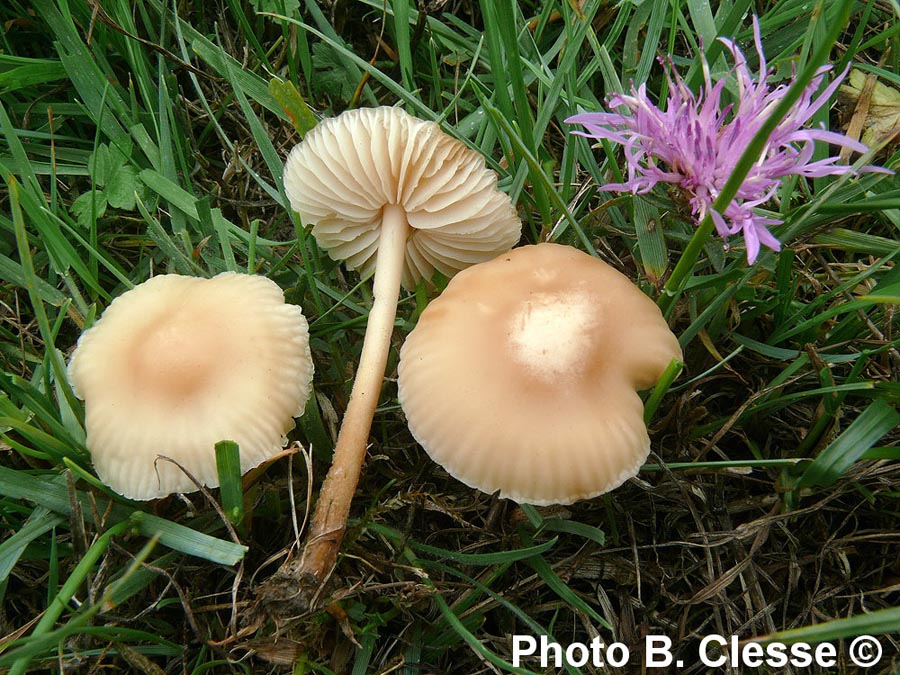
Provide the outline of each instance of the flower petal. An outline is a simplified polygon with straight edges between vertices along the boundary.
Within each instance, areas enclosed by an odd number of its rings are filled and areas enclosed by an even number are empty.
[[[713,81],[708,64],[700,53],[704,84],[696,94],[689,89],[670,58],[659,58],[670,89],[663,109],[648,97],[645,83],[635,87],[627,94],[612,94],[608,99],[609,108],[617,112],[581,113],[565,120],[585,128],[572,133],[622,144],[627,165],[628,181],[604,186],[604,190],[647,192],[660,182],[675,184],[684,192],[697,223],[709,212],[719,235],[724,238],[742,232],[746,242],[748,262],[754,263],[762,245],[777,251],[782,245],[766,227],[781,222],[755,213],[753,209],[771,200],[787,175],[811,177],[861,172],[890,172],[872,165],[857,169],[842,163],[837,155],[814,161],[815,142],[827,143],[862,153],[869,150],[864,144],[824,128],[805,129],[805,124],[831,99],[847,72],[847,68],[819,91],[832,66],[822,66],[769,137],[764,151],[748,172],[731,203],[720,213],[711,207],[732,174],[744,150],[766,122],[790,86],[788,82],[771,86],[767,79],[773,76],[764,54],[759,19],[753,17],[753,42],[759,58],[758,74],[751,73],[745,55],[733,39],[719,38],[731,55],[738,94],[734,104],[722,106],[729,76]]]

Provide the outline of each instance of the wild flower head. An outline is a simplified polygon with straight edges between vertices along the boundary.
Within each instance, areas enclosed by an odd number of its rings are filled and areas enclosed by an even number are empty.
[[[763,154],[748,173],[736,195],[722,214],[711,208],[746,147],[789,88],[790,82],[772,86],[767,82],[770,77],[761,43],[759,24],[755,17],[753,23],[754,40],[760,63],[756,80],[750,71],[745,56],[732,40],[719,38],[732,55],[737,88],[736,103],[722,107],[721,101],[728,77],[712,82],[707,62],[701,58],[705,84],[697,95],[690,91],[671,62],[663,62],[670,90],[664,111],[650,101],[643,83],[629,94],[613,94],[608,100],[609,108],[620,112],[577,114],[565,122],[583,125],[585,131],[572,132],[595,139],[606,139],[624,146],[629,180],[601,187],[605,190],[647,193],[659,182],[677,185],[686,195],[697,224],[709,213],[721,237],[743,234],[749,264],[755,263],[761,244],[778,251],[782,244],[767,228],[782,221],[758,215],[754,209],[772,198],[785,176],[817,177],[854,172],[853,167],[839,163],[837,155],[812,162],[816,140],[862,152],[869,149],[863,144],[822,128],[804,128],[808,121],[830,99],[847,73],[846,69],[818,95],[814,96],[831,65],[821,67],[796,103],[771,134]],[[874,166],[862,170],[879,170]]]

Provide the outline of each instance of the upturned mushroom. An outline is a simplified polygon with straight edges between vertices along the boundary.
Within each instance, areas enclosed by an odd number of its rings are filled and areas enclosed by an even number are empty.
[[[115,298],[97,322],[80,336],[67,370],[74,392],[86,402],[86,442],[99,478],[117,492],[132,499],[145,500],[198,489],[181,468],[170,462],[157,460],[160,455],[172,458],[204,486],[218,486],[214,445],[221,440],[233,440],[240,446],[241,468],[245,472],[281,451],[310,393],[313,371],[306,320],[298,306],[285,303],[280,287],[265,277],[225,272],[211,279],[173,275],[158,275]]]
[[[497,175],[486,167],[484,158],[441,130],[437,124],[417,119],[398,108],[384,107],[348,111],[318,124],[288,156],[284,174],[286,192],[292,207],[329,255],[366,275],[374,272],[373,300],[354,383],[335,449],[332,466],[324,482],[309,529],[300,569],[291,573],[321,583],[334,565],[365,455],[366,446],[385,371],[401,284],[410,290],[421,279],[430,280],[437,270],[448,277],[469,265],[486,261],[510,249],[520,238],[521,223],[508,196],[497,188]]]
[[[461,272],[425,310],[400,351],[399,399],[413,435],[429,455],[452,475],[471,487],[520,502],[538,505],[567,504],[612,490],[637,473],[649,453],[650,444],[638,391],[654,385],[672,359],[681,360],[682,351],[656,305],[626,277],[607,264],[573,248],[549,243],[520,248],[496,259]]]

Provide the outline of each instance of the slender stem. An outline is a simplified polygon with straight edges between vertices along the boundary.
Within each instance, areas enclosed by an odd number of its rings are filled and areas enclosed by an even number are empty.
[[[405,255],[406,241],[409,230],[405,212],[400,206],[389,204],[383,209],[383,220],[373,286],[374,301],[368,319],[366,332],[357,372],[334,452],[332,465],[323,484],[310,527],[300,569],[301,575],[312,574],[320,584],[330,572],[335,563],[364,459],[372,421],[381,390],[395,319]]]

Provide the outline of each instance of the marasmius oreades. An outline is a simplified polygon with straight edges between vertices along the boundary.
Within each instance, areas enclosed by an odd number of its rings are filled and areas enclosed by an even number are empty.
[[[384,378],[401,285],[410,290],[422,279],[429,281],[437,271],[448,277],[462,269],[508,251],[520,238],[521,222],[508,195],[498,189],[496,173],[486,167],[484,157],[441,130],[436,123],[415,118],[397,107],[355,109],[319,123],[290,153],[283,173],[287,197],[305,226],[310,227],[319,246],[364,276],[374,272],[372,305],[350,399],[343,418],[331,466],[318,498],[301,558],[289,562],[276,575],[320,585],[333,568],[364,459],[372,421]]]

